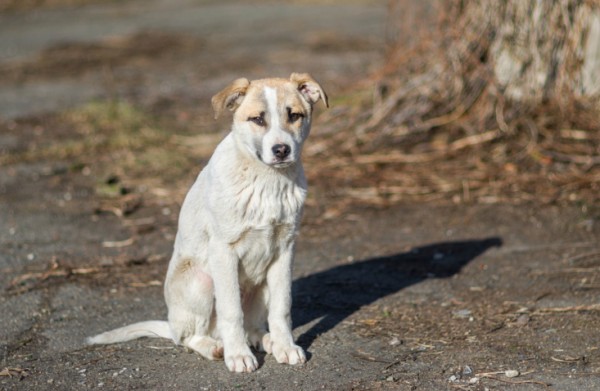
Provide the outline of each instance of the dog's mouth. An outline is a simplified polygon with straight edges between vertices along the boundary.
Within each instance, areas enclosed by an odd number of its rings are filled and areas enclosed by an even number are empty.
[[[261,151],[256,151],[256,153],[257,159],[267,166],[273,167],[279,169],[288,167],[294,164],[295,161],[291,160],[276,160],[270,163],[264,161],[260,152]]]
[[[287,160],[289,161],[278,161],[271,164],[272,167],[279,168],[285,168],[291,166],[294,162],[295,161],[291,161]]]

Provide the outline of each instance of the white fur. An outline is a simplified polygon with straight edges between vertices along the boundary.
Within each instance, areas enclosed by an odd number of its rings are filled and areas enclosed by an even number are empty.
[[[292,135],[281,128],[280,119],[278,112],[277,97],[275,89],[266,86],[265,91],[265,95],[270,121],[268,131],[262,139],[262,155],[265,162],[275,163],[277,159],[273,153],[272,146],[279,144],[285,144],[292,147],[291,157],[295,160],[297,159],[296,152],[299,148],[295,147]]]
[[[195,350],[209,359],[224,358],[228,369],[235,372],[252,372],[259,366],[248,344],[272,354],[279,363],[298,364],[306,361],[304,351],[294,343],[291,331],[291,289],[294,242],[298,230],[307,188],[299,152],[309,132],[312,104],[293,80],[269,79],[251,83],[239,78],[236,91],[229,94],[227,89],[213,99],[213,105],[218,109],[233,102],[237,105],[231,132],[217,147],[208,164],[200,174],[187,195],[181,209],[178,231],[165,283],[165,298],[169,310],[168,321],[147,321],[110,331],[87,340],[92,344],[120,342],[144,336],[170,338]],[[272,149],[275,144],[288,144],[292,150],[284,162],[274,156]],[[244,117],[249,110],[257,110],[265,115],[266,125],[261,127]],[[306,115],[300,122],[293,123],[287,119],[292,104]]]

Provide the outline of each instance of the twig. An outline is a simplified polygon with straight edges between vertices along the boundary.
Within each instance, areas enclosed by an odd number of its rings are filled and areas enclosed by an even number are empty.
[[[575,358],[571,357],[567,357],[564,359],[562,359],[550,356],[551,360],[556,361],[554,362],[571,363],[580,361],[584,359],[584,357],[577,357]]]
[[[493,376],[481,376],[487,379],[495,380],[501,382],[512,384],[538,384],[548,388],[552,385],[551,384],[540,381],[530,380],[512,380],[504,379]]]
[[[453,151],[457,151],[464,148],[471,146],[480,144],[494,140],[500,136],[497,130],[494,130],[470,136],[457,140],[453,142],[449,145],[448,150]]]
[[[395,153],[363,155],[357,157],[350,162],[352,163],[364,164],[385,163],[420,163],[429,162],[444,157],[450,152],[455,152],[465,148],[494,140],[500,136],[497,130],[491,130],[483,133],[465,137],[451,143],[442,151],[436,151],[428,153],[410,154]]]
[[[143,287],[156,286],[160,286],[163,284],[159,281],[157,280],[153,280],[146,283],[140,282],[134,282],[129,284],[129,286],[134,287]]]
[[[131,238],[121,241],[104,241],[102,244],[103,247],[108,248],[120,248],[132,245],[134,242],[134,237],[129,237]]]
[[[389,364],[392,364],[392,362],[371,356],[363,352],[357,351],[355,352],[351,352],[351,355],[362,360],[373,362],[377,362]]]
[[[560,137],[569,138],[575,140],[588,140],[592,139],[591,134],[591,132],[588,132],[584,130],[574,129],[563,129],[558,133],[562,136]]]
[[[561,313],[566,312],[589,311],[596,311],[600,310],[600,302],[595,304],[564,307],[556,307],[542,308],[538,309],[533,313]]]
[[[23,376],[27,375],[28,369],[26,369],[15,367],[6,367],[1,371],[0,372],[0,376],[6,376],[11,378],[16,375]]]
[[[89,267],[73,268],[61,266],[57,260],[54,257],[51,262],[49,270],[41,272],[30,272],[17,276],[11,280],[7,289],[12,293],[23,293],[32,290],[39,284],[51,278],[64,277],[68,277],[72,275],[84,275],[96,273],[103,269],[100,267]],[[23,287],[17,288],[15,287],[27,281],[32,281],[32,282]]]
[[[600,156],[584,155],[586,156],[578,155],[570,155],[557,152],[553,151],[542,150],[541,153],[551,158],[562,161],[567,162],[589,166],[600,164]]]

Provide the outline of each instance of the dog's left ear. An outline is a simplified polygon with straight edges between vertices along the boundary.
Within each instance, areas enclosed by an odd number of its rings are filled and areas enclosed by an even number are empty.
[[[226,108],[233,112],[241,103],[250,84],[247,78],[239,78],[234,81],[224,89],[212,97],[211,101],[216,120]]]
[[[309,74],[305,73],[291,73],[290,80],[298,85],[298,90],[305,99],[308,102],[312,105],[319,101],[321,98],[326,106],[329,107],[328,98],[326,94],[322,88]]]

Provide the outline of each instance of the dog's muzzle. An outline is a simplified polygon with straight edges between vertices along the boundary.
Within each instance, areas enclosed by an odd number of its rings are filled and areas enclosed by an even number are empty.
[[[286,144],[277,144],[272,147],[273,156],[274,155],[278,161],[282,161],[286,159],[290,154],[291,150],[290,146]]]

